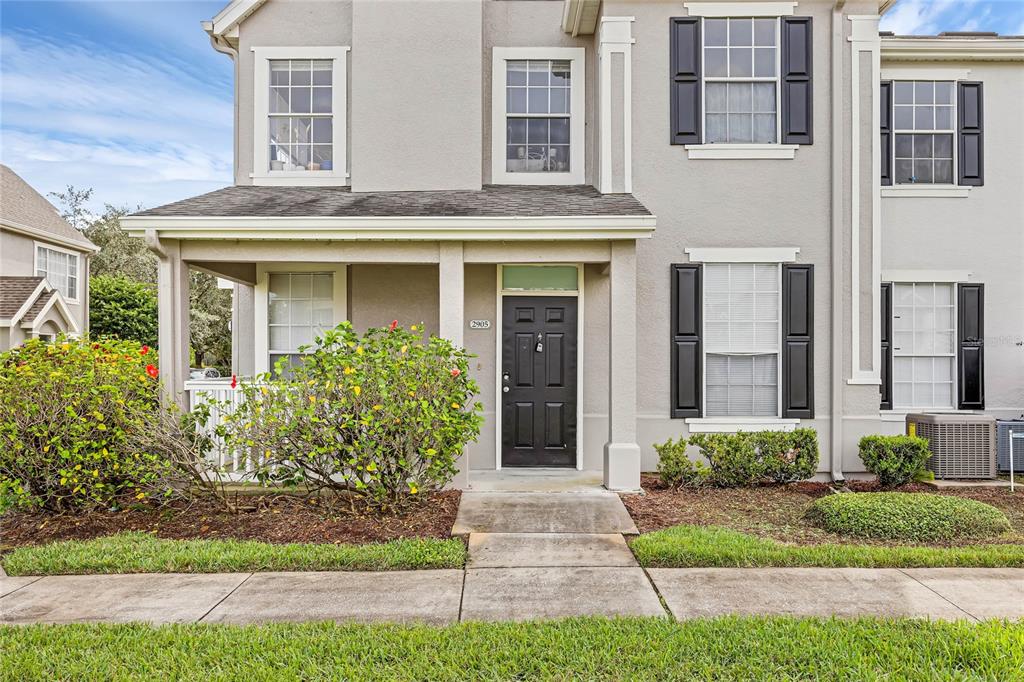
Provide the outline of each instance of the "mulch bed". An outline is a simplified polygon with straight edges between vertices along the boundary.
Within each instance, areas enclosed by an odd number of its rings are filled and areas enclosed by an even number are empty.
[[[771,485],[731,489],[705,488],[693,490],[672,490],[663,486],[656,475],[644,474],[642,478],[643,495],[621,495],[622,499],[640,532],[644,533],[680,524],[721,526],[790,544],[816,544],[842,542],[882,544],[907,544],[902,543],[845,538],[813,526],[804,517],[806,510],[818,498],[830,493],[830,483],[804,482],[788,485]],[[902,492],[925,492],[966,497],[996,506],[1006,514],[1014,528],[1014,533],[993,542],[1024,543],[1024,494],[1011,495],[1007,489],[993,488],[949,489],[940,490],[924,484],[911,484],[897,489]],[[881,490],[875,481],[847,481],[853,491],[864,492]]]
[[[208,503],[177,504],[157,509],[138,507],[119,512],[99,511],[78,515],[10,513],[0,518],[0,549],[72,539],[84,540],[126,531],[154,532],[158,537],[170,539],[228,539],[255,540],[276,543],[360,543],[379,542],[402,538],[448,538],[457,512],[461,493],[457,489],[428,493],[420,505],[399,515],[382,516],[369,513],[333,512],[316,503],[292,496],[263,497],[244,511],[230,514]]]

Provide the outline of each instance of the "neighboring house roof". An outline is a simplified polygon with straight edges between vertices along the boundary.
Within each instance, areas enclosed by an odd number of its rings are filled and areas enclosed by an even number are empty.
[[[24,328],[34,328],[42,316],[52,308],[56,308],[64,320],[67,331],[79,334],[80,330],[61,293],[50,286],[43,277],[21,276],[0,276],[0,326],[12,326],[20,324]]]
[[[522,186],[486,185],[480,190],[398,191],[353,193],[346,187],[234,186],[134,214],[139,217],[392,217],[452,217],[650,216],[650,211],[630,194],[602,194],[591,186]]]
[[[0,164],[0,224],[15,231],[58,243],[69,248],[94,252],[99,249],[78,230],[62,218],[56,208],[12,170],[8,166]]]

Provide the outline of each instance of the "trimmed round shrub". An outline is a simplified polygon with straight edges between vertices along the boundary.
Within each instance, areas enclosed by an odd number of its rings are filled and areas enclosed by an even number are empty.
[[[978,501],[959,497],[933,494],[888,492],[890,493],[845,493],[830,495],[819,499],[809,509],[808,516],[811,521],[823,529],[840,534],[879,539],[920,542],[983,538],[1001,534],[1011,529],[1008,519],[999,509]]]
[[[683,462],[687,440],[655,446],[660,456],[659,472],[668,485],[694,485],[686,480],[706,482],[719,487],[737,487],[753,485],[767,481],[787,483],[808,479],[816,472],[819,459],[819,452],[816,431],[805,428],[787,432],[770,431],[704,434],[695,434],[690,437],[689,444],[698,447],[702,455],[707,461],[707,468],[690,467]],[[669,483],[666,475],[680,483]]]
[[[155,352],[135,341],[63,339],[50,343],[35,339],[0,355],[0,492],[21,507],[39,507],[56,511],[79,510],[113,505],[120,498],[143,500],[154,494],[172,465],[149,446],[156,424],[161,422]]]
[[[819,450],[816,433],[813,429],[803,428],[788,432],[777,432],[765,431],[755,434],[756,446],[765,468],[765,473],[768,478],[778,483],[790,483],[808,479],[816,473],[819,460]]]
[[[374,328],[359,336],[347,321],[318,338],[302,361],[289,368],[279,362],[275,377],[268,375],[239,385],[238,408],[218,427],[228,446],[240,450],[254,462],[259,482],[354,494],[372,508],[400,507],[422,492],[443,487],[457,473],[456,462],[467,444],[479,437],[482,405],[472,400],[479,389],[469,375],[469,355],[446,339],[431,337],[426,341],[415,324],[406,330],[394,323],[388,328]]]
[[[924,471],[924,467],[931,454],[926,439],[907,435],[894,435],[888,436],[872,435],[863,437],[859,442],[859,455],[867,470],[877,476],[881,485],[887,488],[897,487],[912,481]]]
[[[671,488],[692,488],[701,486],[707,483],[710,472],[707,466],[702,462],[695,462],[689,458],[686,451],[687,445],[686,439],[681,438],[677,440],[670,439],[662,444],[654,444],[654,448],[659,456],[657,471],[663,484]]]

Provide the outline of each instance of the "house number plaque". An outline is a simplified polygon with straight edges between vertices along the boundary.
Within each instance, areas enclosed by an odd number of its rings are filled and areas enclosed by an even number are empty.
[[[476,330],[485,330],[491,328],[491,321],[484,319],[469,320],[469,328]]]

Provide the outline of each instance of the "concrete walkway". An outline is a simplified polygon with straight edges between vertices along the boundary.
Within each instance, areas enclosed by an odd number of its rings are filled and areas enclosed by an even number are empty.
[[[591,492],[554,494],[465,493],[454,530],[468,537],[469,555],[466,569],[424,571],[117,575],[94,576],[0,577],[0,623],[40,623],[148,621],[154,623],[210,622],[243,624],[276,621],[343,620],[367,622],[422,622],[439,625],[469,620],[522,620],[586,615],[675,617],[681,619],[732,614],[784,614],[813,616],[901,616],[946,619],[1024,618],[1024,569],[649,569],[639,568],[622,535],[637,532],[617,495]]]

